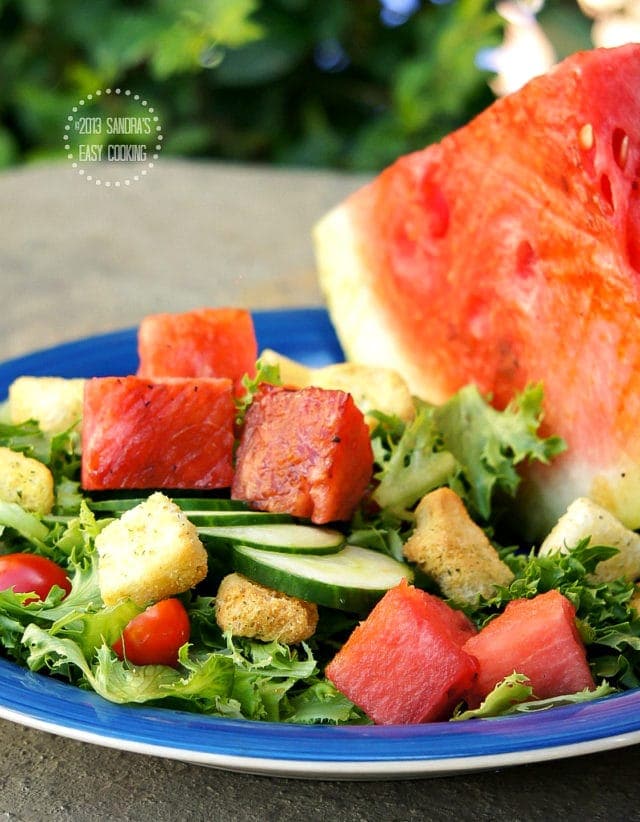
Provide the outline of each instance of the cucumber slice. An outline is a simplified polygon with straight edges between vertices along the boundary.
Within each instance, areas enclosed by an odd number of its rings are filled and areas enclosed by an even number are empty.
[[[292,518],[289,514],[245,510],[247,511],[195,511],[182,509],[188,518],[199,527],[221,527],[252,526],[263,527],[267,525],[279,523],[283,524],[292,523]]]
[[[287,594],[331,608],[358,613],[366,612],[383,596],[386,591],[396,585],[404,578],[411,581],[414,575],[410,567],[386,555],[361,547],[348,545],[338,552],[325,556],[295,555],[263,550],[245,545],[233,545],[232,563],[236,571],[257,582]]]
[[[243,512],[252,513],[245,502],[226,498],[196,497],[170,497],[183,511]],[[137,496],[87,501],[91,510],[103,512],[122,512],[135,507],[146,500],[148,496]]]
[[[278,523],[274,524],[263,524],[231,525],[227,527],[199,527],[198,532],[202,540],[219,540],[236,543],[262,550],[293,554],[329,554],[338,552],[345,543],[345,536],[336,530],[292,523]]]

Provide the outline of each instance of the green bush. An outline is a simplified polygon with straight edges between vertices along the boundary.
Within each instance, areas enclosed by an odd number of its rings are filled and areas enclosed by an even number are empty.
[[[201,0],[93,0],[87,3],[70,0],[0,0],[0,166],[42,158],[62,158],[61,135],[66,116],[81,97],[115,84],[133,90],[152,102],[162,119],[166,154],[246,161],[375,170],[400,154],[423,146],[466,121],[492,100],[486,77],[474,64],[478,50],[498,43],[502,36],[501,21],[488,0],[399,0],[383,3],[378,0]],[[131,101],[112,99],[108,103],[126,107]]]

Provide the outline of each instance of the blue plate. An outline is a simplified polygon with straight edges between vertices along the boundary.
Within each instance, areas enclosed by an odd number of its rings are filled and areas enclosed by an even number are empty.
[[[261,774],[333,779],[399,778],[446,774],[543,761],[640,743],[640,691],[633,691],[580,705],[569,706],[531,715],[416,726],[370,727],[318,727],[230,720],[141,706],[119,706],[41,674],[35,674],[0,658],[0,717],[89,743],[227,769]],[[0,397],[5,395],[10,382],[19,375],[95,376],[133,373],[137,366],[135,330],[131,329],[72,342],[0,364]],[[316,366],[342,359],[341,350],[324,309],[301,309],[254,313],[260,348],[269,347]]]

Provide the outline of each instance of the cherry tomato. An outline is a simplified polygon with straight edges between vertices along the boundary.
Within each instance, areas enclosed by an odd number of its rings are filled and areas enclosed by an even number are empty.
[[[65,597],[71,590],[71,584],[64,570],[50,559],[38,555],[25,553],[14,553],[0,556],[0,590],[12,589],[17,593],[28,593],[32,592],[38,596],[28,598],[25,602],[32,602],[38,600],[45,600],[53,586],[57,585],[65,591]]]
[[[178,663],[178,650],[190,637],[190,624],[188,614],[180,601],[174,598],[169,598],[152,605],[131,620],[124,629],[121,637],[112,647],[120,659],[125,659],[136,665],[161,664],[175,667]]]

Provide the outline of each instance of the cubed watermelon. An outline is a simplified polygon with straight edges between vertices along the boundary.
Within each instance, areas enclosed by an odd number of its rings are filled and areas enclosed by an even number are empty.
[[[320,523],[349,519],[366,490],[372,475],[373,457],[368,428],[362,413],[355,404],[351,395],[343,391],[309,387],[300,390],[264,385],[256,396],[246,415],[237,453],[235,474],[232,487],[232,497],[248,501],[260,510],[288,513]]]
[[[155,380],[130,376],[88,379],[85,385],[82,436],[82,486],[88,490],[131,488],[189,488],[212,489],[230,486],[233,474],[232,461],[235,410],[231,380],[214,378],[195,379],[183,378]]]
[[[470,706],[474,707],[482,701],[501,680],[515,672],[525,675],[530,681],[534,696],[541,699],[595,688],[587,660],[585,648],[576,626],[574,605],[558,591],[552,590],[531,599],[514,600],[507,605],[504,611],[464,644],[464,649],[478,660],[478,677],[468,699]]]
[[[165,313],[146,316],[141,323],[138,331],[139,377],[227,377],[233,381],[235,393],[240,394],[245,391],[240,381],[246,373],[254,377],[257,354],[257,344],[252,317],[248,311],[236,308],[203,308],[182,313]]]
[[[461,644],[475,629],[463,614],[454,610],[440,599],[403,582],[385,594],[368,616],[353,632],[345,644],[326,668],[326,675],[342,693],[357,705],[377,724],[408,724],[447,719],[455,706],[472,686],[476,675],[477,665],[475,658],[464,650]]]

